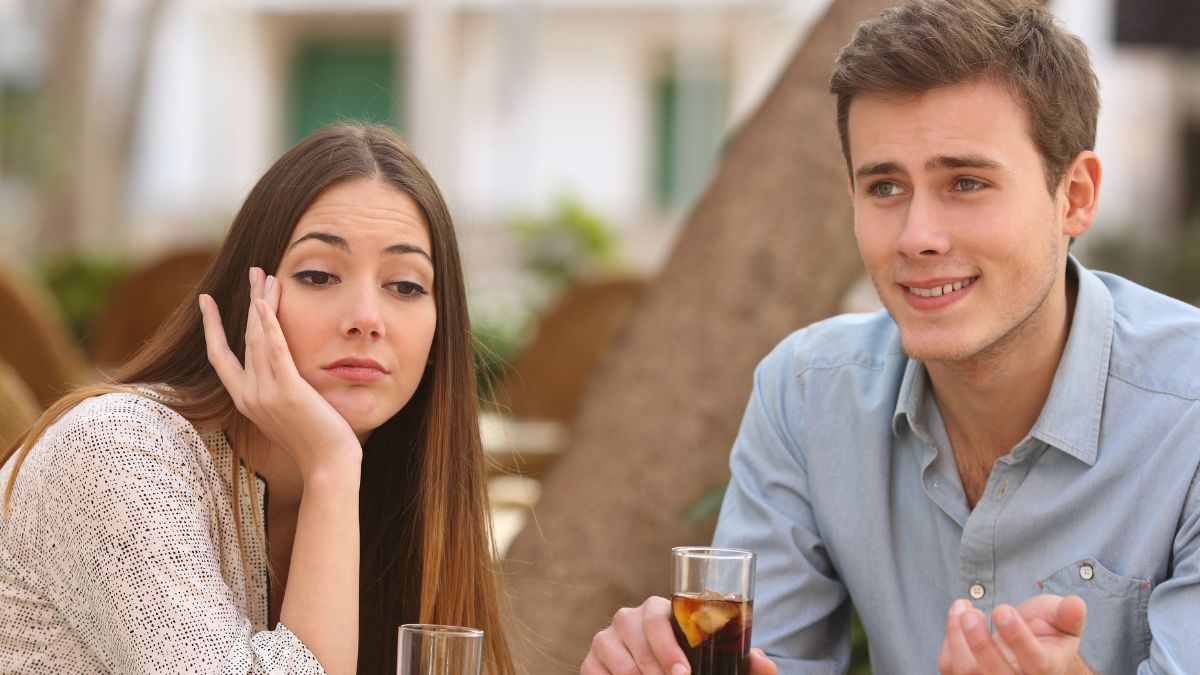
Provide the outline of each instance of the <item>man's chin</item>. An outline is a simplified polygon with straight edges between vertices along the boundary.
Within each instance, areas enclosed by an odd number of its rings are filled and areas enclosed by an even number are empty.
[[[906,355],[911,359],[924,362],[942,362],[955,363],[968,360],[975,352],[968,345],[959,340],[917,339],[908,338],[901,336],[902,347]]]

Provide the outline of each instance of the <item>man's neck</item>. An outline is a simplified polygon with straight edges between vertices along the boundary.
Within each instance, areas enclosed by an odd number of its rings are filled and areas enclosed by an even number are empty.
[[[1033,428],[1047,400],[1066,344],[1074,309],[1077,281],[1073,275],[1067,275],[1065,282],[1053,291],[1037,317],[1021,330],[967,362],[930,362],[926,364],[933,393],[961,469],[965,463],[990,466],[995,460],[1011,451]]]

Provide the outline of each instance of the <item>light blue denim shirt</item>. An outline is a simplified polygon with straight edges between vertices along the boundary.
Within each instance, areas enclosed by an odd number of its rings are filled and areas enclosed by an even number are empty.
[[[875,673],[935,674],[949,606],[957,598],[968,598],[987,615],[999,603],[1015,604],[1039,593],[1078,594],[1088,603],[1088,620],[1080,652],[1099,673],[1200,673],[1200,338],[1200,311],[1112,275],[1087,271],[1072,258],[1069,264],[1080,283],[1068,341],[1045,406],[1029,435],[994,465],[984,494],[973,510],[968,509],[952,452],[923,364],[905,357],[895,324],[886,313],[840,316],[796,332],[767,356],[756,371],[754,388],[731,458],[732,477],[715,537],[716,544],[752,549],[759,554],[752,640],[777,662],[782,674],[844,672],[848,663],[850,602],[857,608],[867,633]]]

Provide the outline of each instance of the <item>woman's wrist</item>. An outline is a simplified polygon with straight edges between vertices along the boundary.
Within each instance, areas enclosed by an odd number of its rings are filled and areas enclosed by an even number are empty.
[[[357,494],[361,481],[361,449],[356,448],[358,455],[348,454],[337,459],[332,459],[312,468],[303,474],[304,490],[306,495],[312,492],[321,492],[330,491],[334,493],[341,493],[349,489]]]

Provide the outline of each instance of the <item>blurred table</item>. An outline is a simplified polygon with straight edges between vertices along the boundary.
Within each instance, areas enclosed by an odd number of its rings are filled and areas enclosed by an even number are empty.
[[[518,419],[484,411],[480,416],[480,429],[482,448],[489,461],[488,474],[515,474],[536,478],[544,474],[546,470],[563,452],[567,439],[567,428],[560,422],[549,420]]]
[[[568,432],[563,424],[548,420],[521,420],[508,416],[485,412],[480,415],[481,442],[488,464],[488,491],[494,536],[498,554],[505,555],[512,542],[533,516],[533,508],[541,495],[541,484],[537,480],[564,451]]]

